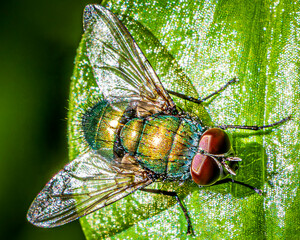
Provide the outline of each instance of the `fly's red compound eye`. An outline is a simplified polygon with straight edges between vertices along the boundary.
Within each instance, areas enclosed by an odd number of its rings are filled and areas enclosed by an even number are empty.
[[[212,185],[219,179],[221,175],[223,170],[219,163],[211,157],[204,154],[197,153],[193,158],[190,171],[191,171],[191,176],[195,183],[202,186]],[[231,144],[228,136],[224,130],[217,128],[211,128],[206,131],[202,136],[199,143],[199,148],[210,154],[224,154],[228,152],[231,148]]]
[[[212,157],[197,153],[194,157],[192,161],[191,168],[191,176],[195,183],[202,186],[207,186],[212,184],[216,182],[219,178],[221,174],[222,169],[221,168],[218,164]]]
[[[205,151],[211,154],[222,154],[226,153],[230,150],[231,146],[229,138],[226,132],[221,129],[217,128],[212,128],[205,131],[200,140],[199,147]]]

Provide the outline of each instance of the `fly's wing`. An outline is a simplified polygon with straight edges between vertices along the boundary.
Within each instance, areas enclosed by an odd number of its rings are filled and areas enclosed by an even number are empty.
[[[87,52],[97,83],[105,98],[108,99],[120,98],[132,100],[138,100],[144,102],[150,103],[162,111],[167,111],[174,108],[175,104],[162,85],[159,79],[148,61],[126,28],[113,13],[101,6],[97,5],[89,5],[85,8],[84,15],[84,27],[86,40]]]
[[[146,174],[142,174],[142,170],[138,166],[133,164],[132,171],[129,165],[125,169],[109,165],[105,159],[98,155],[88,152],[69,163],[49,181],[33,202],[27,214],[28,221],[37,226],[42,227],[56,227],[72,221],[93,212],[114,202],[124,197],[133,192],[150,184],[152,180],[148,179]]]

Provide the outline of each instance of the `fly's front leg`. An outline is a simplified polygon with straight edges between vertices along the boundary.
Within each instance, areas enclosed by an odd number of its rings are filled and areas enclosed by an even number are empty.
[[[219,181],[218,181],[212,185],[218,185],[230,182],[244,186],[254,191],[260,195],[262,195],[262,190],[261,190],[250,185],[239,181],[234,180],[229,178],[224,178],[226,179],[223,179]]]
[[[257,130],[261,130],[261,129],[273,127],[281,124],[291,119],[291,115],[281,120],[274,123],[268,125],[258,126],[251,126],[235,125],[227,125],[217,126],[220,128],[225,130],[225,129],[229,128],[240,129]]]
[[[185,216],[187,223],[187,235],[188,235],[192,234],[193,236],[193,231],[191,221],[187,210],[184,206],[177,193],[175,192],[166,191],[162,190],[154,189],[139,189],[142,191],[152,193],[164,195],[175,197],[176,200],[179,204]]]
[[[212,93],[206,97],[205,97],[201,99],[194,98],[190,96],[189,96],[179,93],[169,90],[167,90],[167,92],[173,95],[186,100],[200,104],[210,98],[217,94],[226,88],[231,84],[237,82],[238,80],[235,76],[234,78],[227,82],[226,84],[216,91]]]

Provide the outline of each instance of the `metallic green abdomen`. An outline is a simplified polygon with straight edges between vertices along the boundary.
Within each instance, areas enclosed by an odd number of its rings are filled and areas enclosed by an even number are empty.
[[[140,119],[136,118],[126,123],[121,132],[120,136],[121,142],[127,153],[128,151],[131,155],[136,156],[142,166],[159,174],[164,175],[167,177],[178,178],[189,172],[190,163],[192,158],[195,154],[200,137],[203,132],[201,125],[186,118],[173,116],[155,116],[145,119]]]
[[[91,149],[95,151],[108,160],[112,161],[115,157],[114,147],[117,136],[122,126],[120,122],[129,103],[125,102],[110,103],[107,101],[101,101],[96,104],[84,114],[82,121],[83,130],[85,139]]]

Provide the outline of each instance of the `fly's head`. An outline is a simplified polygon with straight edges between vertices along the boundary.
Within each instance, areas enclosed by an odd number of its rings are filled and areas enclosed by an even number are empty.
[[[229,138],[226,132],[219,128],[210,128],[202,135],[199,143],[198,150],[192,161],[190,170],[192,178],[194,182],[201,186],[208,186],[213,184],[224,177],[228,174],[235,175],[235,171],[237,168],[237,162],[242,160],[239,158],[234,156],[234,152]]]

